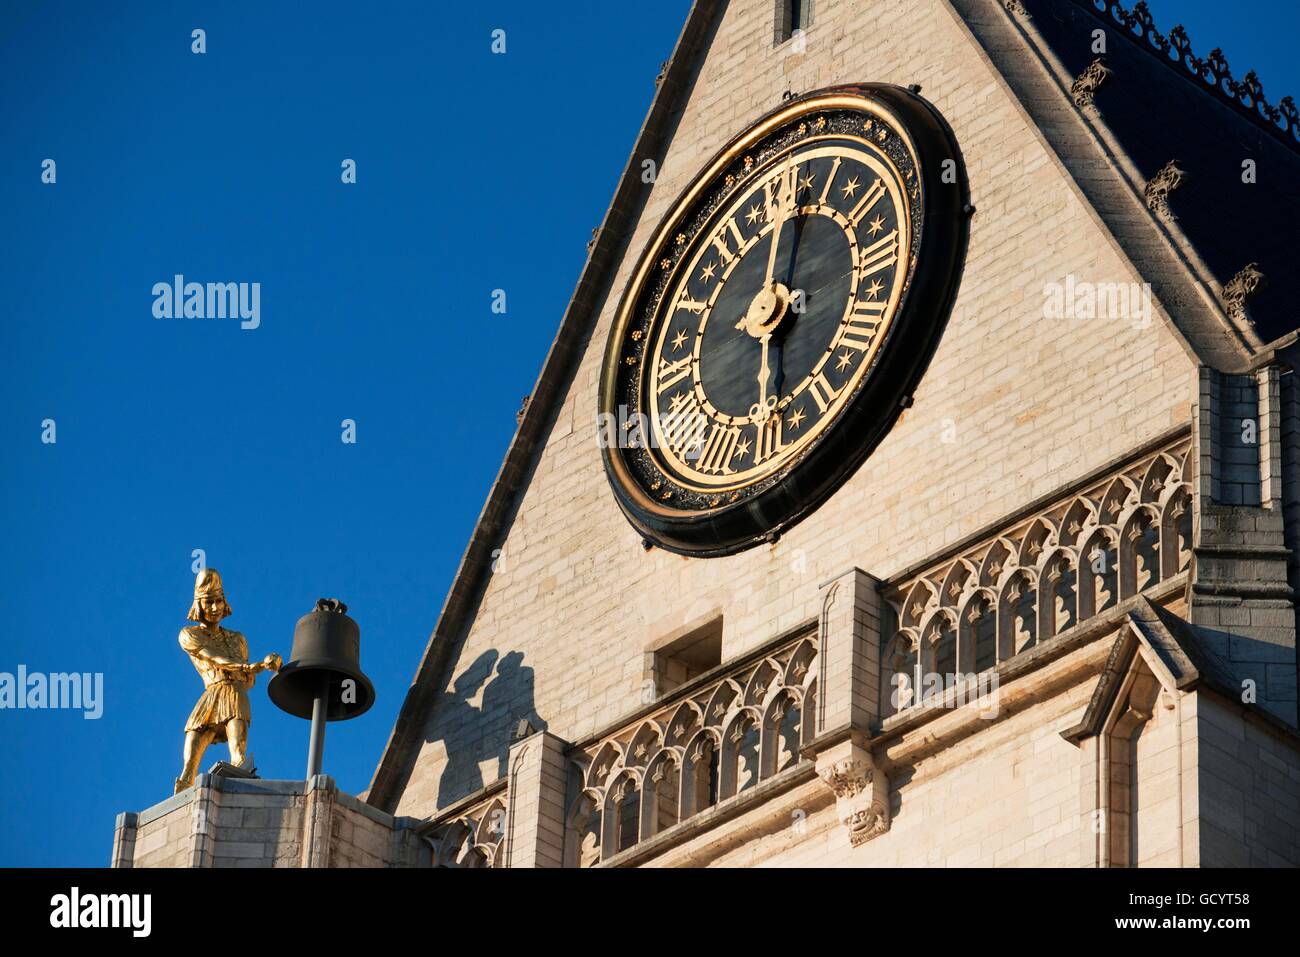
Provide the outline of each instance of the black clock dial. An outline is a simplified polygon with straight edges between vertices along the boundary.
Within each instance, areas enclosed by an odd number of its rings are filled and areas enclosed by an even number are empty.
[[[601,413],[621,423],[603,452],[621,506],[651,541],[690,554],[724,554],[753,544],[806,514],[856,467],[898,414],[898,403],[919,378],[955,292],[957,269],[965,239],[964,182],[957,174],[944,184],[938,170],[960,171],[959,158],[942,124],[922,100],[895,87],[829,91],[785,107],[733,142],[690,186],[649,244],[619,311],[602,374]],[[927,291],[914,288],[920,271],[938,281]],[[946,237],[930,224],[938,214],[950,221]]]

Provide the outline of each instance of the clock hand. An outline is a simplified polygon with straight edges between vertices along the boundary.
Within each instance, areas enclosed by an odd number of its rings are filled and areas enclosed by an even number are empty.
[[[790,155],[787,155],[785,169],[782,175],[782,184],[785,188],[785,194],[778,199],[775,212],[776,217],[772,231],[772,240],[766,276],[765,286],[770,289],[773,285],[776,255],[785,220],[793,210],[794,202],[794,190],[790,188]]]
[[[771,372],[769,361],[769,351],[771,334],[761,336],[761,363],[758,378],[760,389],[759,401],[750,408],[750,417],[757,425],[765,421],[772,410],[776,407],[777,401],[775,396],[768,396],[768,382]]]

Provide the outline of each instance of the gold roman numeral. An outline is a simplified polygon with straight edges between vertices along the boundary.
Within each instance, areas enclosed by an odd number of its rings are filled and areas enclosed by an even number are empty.
[[[872,185],[862,197],[847,217],[855,229],[862,218],[866,215],[885,193],[885,187],[881,179],[876,179]]]
[[[859,280],[894,264],[897,260],[898,232],[897,228],[863,249],[859,262]]]
[[[684,309],[698,315],[706,308],[707,303],[703,302],[697,301],[689,297],[684,288],[681,296],[675,305],[675,309]]]
[[[704,434],[710,422],[709,418],[702,410],[697,396],[693,391],[673,400],[670,406],[670,410],[660,418],[665,441],[669,449],[680,455],[686,450],[697,451],[703,442]]]
[[[786,444],[783,440],[783,417],[778,414],[773,414],[765,421],[756,425],[756,435],[754,459],[755,466],[784,451]]]
[[[887,305],[886,301],[867,300],[854,302],[845,324],[844,332],[838,345],[865,352],[870,346],[884,310]]]
[[[775,217],[775,212],[782,203],[793,202],[798,180],[798,166],[791,162],[788,169],[784,166],[771,178],[765,184],[766,203],[768,214],[768,221],[772,221]]]
[[[715,423],[703,445],[696,467],[700,472],[707,474],[732,474],[734,471],[729,464],[741,435],[741,429],[737,427],[726,427]]]
[[[731,249],[727,242],[728,236],[734,241],[737,251],[744,247],[745,241],[733,218],[728,218],[724,225],[712,239],[712,244],[719,258],[720,265],[724,270],[736,256],[736,252]]]
[[[827,203],[828,196],[841,162],[841,158],[837,156],[834,160],[828,176],[819,199],[819,203],[823,205]]]
[[[838,396],[840,391],[833,388],[827,379],[824,372],[819,372],[809,385],[808,390],[816,403],[820,412],[824,414],[828,409],[832,401]]]
[[[690,374],[693,356],[689,354],[678,360],[672,361],[661,357],[659,361],[657,394],[662,394],[679,383]]]

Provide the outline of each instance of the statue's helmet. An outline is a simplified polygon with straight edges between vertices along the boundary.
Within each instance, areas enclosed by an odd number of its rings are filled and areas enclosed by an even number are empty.
[[[188,620],[203,621],[199,605],[200,599],[216,599],[219,603],[219,620],[231,615],[232,611],[225,598],[220,573],[214,568],[204,568],[197,575],[194,591],[194,599],[188,615]]]

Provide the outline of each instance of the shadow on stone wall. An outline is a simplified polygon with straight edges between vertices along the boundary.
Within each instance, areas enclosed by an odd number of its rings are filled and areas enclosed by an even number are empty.
[[[455,679],[452,688],[435,706],[437,733],[427,740],[444,740],[447,758],[439,783],[438,806],[444,807],[506,774],[512,734],[521,721],[528,721],[534,730],[546,730],[547,725],[536,712],[534,698],[534,669],[522,665],[524,653],[515,651],[502,656],[494,649],[483,653]],[[496,759],[496,777],[484,781],[483,763]],[[481,703],[477,706],[472,703],[481,693]]]

